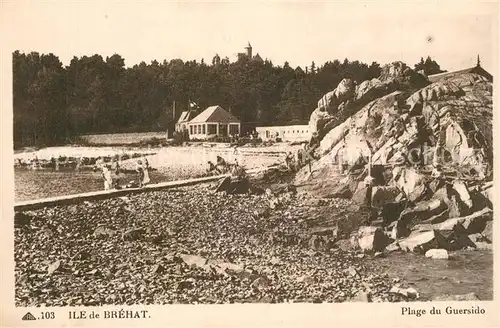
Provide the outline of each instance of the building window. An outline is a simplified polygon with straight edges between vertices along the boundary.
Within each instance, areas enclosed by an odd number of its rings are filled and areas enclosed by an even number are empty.
[[[202,134],[205,134],[205,125],[202,125]]]
[[[207,134],[209,135],[213,135],[217,133],[217,125],[215,124],[208,124],[207,127],[207,131],[208,129]]]
[[[193,126],[189,126],[189,130],[190,134],[193,134]]]
[[[229,134],[232,135],[238,135],[239,133],[239,126],[236,124],[230,124],[229,127]]]

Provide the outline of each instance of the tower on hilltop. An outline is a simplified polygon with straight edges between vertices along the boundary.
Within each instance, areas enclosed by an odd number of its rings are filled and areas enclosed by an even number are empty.
[[[246,52],[248,59],[252,59],[253,58],[252,55],[252,47],[250,43],[248,41],[248,45],[246,48],[245,46]]]

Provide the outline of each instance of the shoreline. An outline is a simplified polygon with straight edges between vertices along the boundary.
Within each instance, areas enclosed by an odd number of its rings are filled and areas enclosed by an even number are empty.
[[[130,194],[136,194],[169,189],[199,184],[204,184],[222,179],[230,175],[229,173],[227,174],[214,175],[175,180],[163,182],[148,184],[141,188],[136,187],[132,188],[115,189],[107,190],[93,191],[85,193],[74,194],[36,199],[21,201],[16,201],[14,205],[14,211],[27,211],[35,209],[71,204],[79,203],[87,201],[100,200],[104,199],[122,197]],[[277,168],[275,165],[260,169],[253,169],[246,172],[251,176],[260,173],[264,173],[270,170]]]

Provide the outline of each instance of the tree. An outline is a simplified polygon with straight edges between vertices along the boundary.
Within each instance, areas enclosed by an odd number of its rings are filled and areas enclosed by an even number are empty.
[[[64,142],[69,135],[66,107],[66,85],[65,72],[59,59],[54,54],[40,55],[35,52],[26,55],[15,52],[13,56],[14,91],[14,141],[16,146],[31,145],[49,145]]]
[[[428,56],[424,62],[424,60],[422,56],[420,62],[414,65],[416,71],[423,71],[426,75],[430,75],[437,74],[445,72],[444,70],[441,70],[440,65],[434,60],[429,56]]]
[[[380,65],[374,62],[370,65],[346,59],[342,62],[335,60],[318,67],[313,61],[306,69],[312,73],[307,75],[301,67],[293,69],[287,61],[281,66],[274,66],[270,60],[238,60],[231,62],[228,57],[214,56],[210,66],[203,61],[177,59],[145,62],[126,68],[124,58],[117,54],[104,58],[99,55],[74,57],[67,67],[63,67],[58,58],[52,54],[47,55],[35,53],[24,54],[17,51],[13,55],[14,119],[14,138],[16,147],[31,145],[49,145],[64,142],[68,137],[91,133],[134,132],[171,129],[183,110],[188,110],[188,100],[194,100],[202,109],[216,104],[231,110],[242,122],[263,125],[305,123],[323,94],[334,89],[343,78],[349,77],[358,82],[380,76]],[[175,117],[171,106],[176,101]]]
[[[316,65],[314,61],[312,61],[310,68],[310,73],[312,74],[316,73]]]

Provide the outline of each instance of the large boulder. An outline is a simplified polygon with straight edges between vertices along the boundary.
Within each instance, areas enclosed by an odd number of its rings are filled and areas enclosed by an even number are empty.
[[[400,90],[404,89],[421,88],[429,84],[428,80],[426,78],[409,67],[405,63],[398,61],[383,66],[381,69],[381,73],[379,79],[383,83],[389,83],[396,84]]]
[[[458,98],[464,95],[464,91],[458,86],[452,82],[448,81],[440,81],[427,86],[419,90],[407,99],[407,103],[413,111],[417,108],[416,103],[426,103],[426,102],[443,100],[454,99]],[[421,114],[419,113],[411,112],[414,114]]]
[[[356,204],[364,206],[368,206],[370,201],[370,196],[372,187],[364,185],[364,183],[360,183],[357,189],[353,195],[351,199]]]
[[[393,186],[376,186],[372,188],[372,200],[371,202],[372,206],[377,207],[381,207],[386,204],[390,203],[394,204],[397,196],[400,194],[400,190],[397,188]]]
[[[345,79],[340,82],[336,89],[324,95],[318,102],[318,106],[311,115],[309,122],[309,128],[311,133],[317,133],[320,140],[331,130],[351,116],[364,108],[370,109],[375,106],[369,103],[373,101],[379,102],[379,108],[381,103],[379,101],[388,95],[398,90],[407,90],[412,88],[421,87],[427,83],[421,75],[415,72],[400,61],[384,66],[380,78],[362,82],[357,88],[350,79]],[[381,107],[385,112],[390,106],[386,104]],[[394,95],[392,95],[390,101],[391,106],[394,102]],[[322,149],[333,147],[328,145]],[[385,125],[390,128],[390,123]],[[376,121],[381,118],[375,117]]]
[[[425,254],[425,255],[427,258],[436,259],[442,259],[446,260],[449,259],[449,255],[447,250],[443,249],[429,249]]]
[[[354,82],[350,79],[344,78],[333,91],[331,91],[324,95],[318,102],[318,108],[324,108],[328,113],[335,114],[338,106],[343,102],[350,99],[354,96],[356,89]]]
[[[461,199],[466,197],[460,195],[452,186],[447,184],[441,188],[436,191],[433,196],[434,199],[438,199],[444,202],[446,205],[449,213],[448,214],[450,218],[465,216],[470,214],[472,206],[472,200],[468,196],[464,203]],[[467,191],[465,186],[465,192]],[[464,192],[462,189],[461,192]],[[466,194],[468,195],[468,192]]]
[[[415,169],[402,166],[398,166],[393,168],[393,180],[392,184],[396,186],[397,188],[401,190],[407,195],[411,194],[416,188],[423,184],[427,180],[425,175]]]
[[[330,198],[340,198],[349,199],[353,196],[353,192],[356,190],[357,186],[357,181],[355,181],[348,176],[349,177],[339,180],[336,185],[329,188],[328,195],[326,195]]]
[[[361,83],[356,87],[356,91],[355,100],[358,101],[370,99],[371,100],[378,98],[388,93],[388,85],[383,83],[378,79],[375,78],[370,80],[366,80]]]
[[[360,249],[365,252],[373,252],[382,251],[388,244],[388,239],[387,237],[380,228],[368,226],[364,226],[359,228],[358,233],[358,244]]]
[[[431,249],[437,249],[441,248],[446,249],[449,247],[448,243],[444,237],[436,230],[422,232],[418,232],[412,233],[410,236],[398,242],[402,250],[424,253]]]
[[[410,235],[411,231],[405,222],[398,220],[399,221],[395,221],[392,227],[391,234],[391,238],[395,240],[402,238],[407,237]]]
[[[456,218],[452,218],[434,226],[438,230],[463,230],[467,234],[471,234],[480,233],[484,231],[486,227],[488,222],[492,220],[492,210],[488,208],[484,209],[467,216]]]
[[[384,204],[379,211],[378,216],[382,218],[383,220],[384,225],[388,225],[397,220],[398,220],[399,217],[401,213],[407,206],[407,201],[404,199],[397,199],[393,202],[389,202]]]
[[[490,242],[493,242],[493,221],[488,221],[486,224],[484,229],[481,234]]]
[[[422,221],[422,224],[435,224],[440,223],[445,221],[450,217],[449,215],[449,211],[447,208],[440,213],[433,216],[426,220]]]
[[[417,203],[424,200],[428,199],[428,197],[432,195],[430,188],[427,184],[423,183],[418,185],[407,195],[408,200],[412,203]]]
[[[323,138],[320,143],[319,152],[322,155],[324,155],[331,151],[339,142],[341,142],[349,131],[350,124],[350,120],[348,118],[346,121],[329,131]],[[330,155],[333,161],[338,157],[338,151]]]
[[[312,135],[321,133],[320,132],[320,130],[322,130],[326,123],[333,119],[333,116],[328,113],[324,107],[317,107],[312,113],[310,117],[308,125],[309,129],[309,133]],[[326,131],[322,133],[326,134]]]
[[[447,247],[442,247],[450,251],[454,251],[466,248],[477,248],[476,244],[470,239],[468,235],[458,229],[456,230],[443,230],[438,232],[446,239]]]
[[[399,220],[403,221],[409,226],[413,226],[434,216],[444,211],[447,207],[445,202],[439,199],[430,199],[432,200],[422,202],[413,207],[405,209],[401,214]]]
[[[492,163],[492,144],[493,140],[492,133],[492,83],[480,75],[467,73],[453,76],[446,81],[437,82],[410,97],[409,102],[416,102],[420,98],[425,102],[422,113],[435,138],[435,143],[439,138],[444,149],[455,157],[447,163],[453,165],[464,174],[482,178],[487,177],[491,171],[490,167]],[[441,160],[444,160],[446,156],[441,155]],[[439,133],[443,134],[438,138]]]

